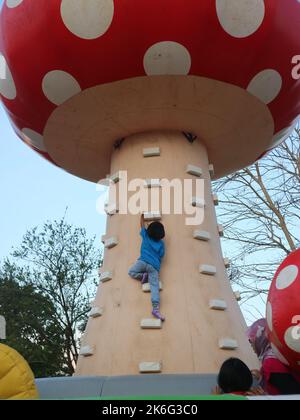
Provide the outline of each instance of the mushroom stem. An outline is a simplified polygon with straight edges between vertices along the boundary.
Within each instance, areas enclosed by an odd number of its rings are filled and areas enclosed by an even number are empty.
[[[103,272],[113,272],[111,281],[103,283],[99,288],[94,306],[103,308],[103,316],[89,321],[83,344],[94,348],[93,356],[88,358],[79,357],[76,375],[125,375],[138,374],[140,363],[151,362],[161,365],[161,373],[216,373],[224,359],[231,355],[241,358],[252,368],[257,367],[257,361],[245,336],[246,325],[227,277],[221,246],[211,185],[208,154],[199,140],[189,143],[181,132],[154,132],[135,135],[126,139],[121,148],[113,151],[110,174],[121,174],[117,187],[118,192],[127,187],[123,185],[122,171],[126,171],[128,182],[138,179],[147,180],[177,180],[174,184],[180,189],[191,209],[205,215],[203,221],[199,220],[197,225],[186,225],[187,214],[173,214],[173,205],[170,214],[165,213],[160,199],[157,203],[158,207],[142,210],[161,213],[166,232],[166,255],[163,261],[160,277],[163,287],[161,294],[161,309],[167,320],[160,329],[141,329],[141,321],[151,317],[151,302],[149,294],[143,293],[141,283],[128,277],[128,270],[138,257],[140,248],[139,223],[140,214],[122,214],[122,204],[118,195],[118,213],[108,217],[106,238],[117,238],[117,246],[105,250]],[[187,180],[195,186],[197,180],[204,188],[200,207],[190,205],[196,192],[184,189]],[[163,185],[157,186],[157,181],[152,189],[145,183],[144,192],[150,195],[154,193],[152,203],[166,194]],[[219,342],[236,342],[239,348],[232,347],[230,355],[220,347]],[[153,157],[144,157],[144,149],[160,150]],[[222,301],[222,311],[213,309],[211,301]],[[133,204],[135,192],[129,192],[129,202]],[[171,194],[172,202],[178,193],[173,190]],[[197,176],[197,169],[201,168],[202,172]],[[177,206],[180,195],[176,199]]]

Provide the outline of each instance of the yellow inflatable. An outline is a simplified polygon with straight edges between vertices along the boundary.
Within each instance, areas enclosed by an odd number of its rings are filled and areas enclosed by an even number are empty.
[[[6,345],[0,344],[0,399],[3,400],[34,399],[38,399],[38,392],[34,380],[34,376],[28,364],[20,354]]]

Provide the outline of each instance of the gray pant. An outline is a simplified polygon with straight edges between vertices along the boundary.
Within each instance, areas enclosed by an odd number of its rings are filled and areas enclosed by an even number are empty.
[[[160,304],[160,293],[159,276],[159,272],[152,266],[140,260],[138,260],[129,270],[129,276],[135,279],[141,280],[144,273],[148,273],[148,280],[150,285],[151,293],[151,299],[153,308],[158,308]]]

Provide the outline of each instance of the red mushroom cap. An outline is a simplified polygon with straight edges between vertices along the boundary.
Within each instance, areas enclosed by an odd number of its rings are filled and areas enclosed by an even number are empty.
[[[0,59],[4,62],[7,78],[0,80],[0,96],[18,135],[35,150],[50,158],[43,136],[49,119],[53,112],[69,99],[90,88],[128,79],[166,75],[202,77],[236,86],[258,98],[271,113],[275,124],[274,139],[268,138],[263,143],[256,157],[286,138],[300,113],[300,90],[299,69],[300,39],[299,34],[300,12],[300,2],[296,0],[226,0],[206,1],[162,0],[158,2],[151,0],[88,0],[5,0],[0,14]],[[219,171],[217,166],[216,170],[220,175],[233,169],[229,167]]]
[[[289,365],[292,369],[300,372],[300,249],[288,255],[275,274],[269,294],[267,306],[267,317],[270,340],[275,353],[283,363]]]

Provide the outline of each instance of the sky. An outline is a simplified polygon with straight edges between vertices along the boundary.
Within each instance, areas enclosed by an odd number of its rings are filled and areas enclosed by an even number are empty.
[[[42,224],[47,220],[59,219],[63,217],[66,208],[68,207],[66,220],[77,226],[86,228],[90,236],[96,235],[100,245],[100,238],[105,231],[106,223],[106,217],[97,213],[96,208],[96,202],[99,196],[95,184],[82,180],[59,169],[41,157],[20,141],[13,131],[2,107],[0,107],[0,204],[0,261],[9,254],[12,247],[20,244],[23,236],[28,229]]]

